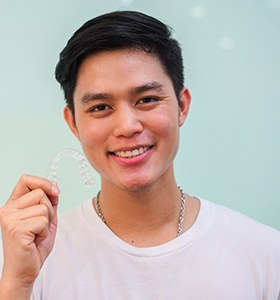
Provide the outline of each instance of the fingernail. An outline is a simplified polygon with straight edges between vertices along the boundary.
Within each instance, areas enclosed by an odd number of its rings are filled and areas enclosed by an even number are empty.
[[[52,187],[52,191],[53,193],[58,195],[59,193],[60,195],[60,191],[57,185],[55,184],[57,183],[53,183]]]

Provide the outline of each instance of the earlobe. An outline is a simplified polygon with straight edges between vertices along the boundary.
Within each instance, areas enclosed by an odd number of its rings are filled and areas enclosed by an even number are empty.
[[[75,117],[74,117],[73,113],[68,106],[65,106],[64,109],[64,118],[69,128],[72,132],[77,138],[79,140],[80,140],[79,135],[78,129],[77,129],[75,121]]]
[[[186,87],[184,87],[181,92],[180,95],[179,116],[179,125],[180,127],[184,124],[185,120],[187,117],[189,111],[191,100],[191,95],[189,91]]]

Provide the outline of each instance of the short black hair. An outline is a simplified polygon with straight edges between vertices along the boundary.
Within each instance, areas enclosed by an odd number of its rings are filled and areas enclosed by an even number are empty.
[[[134,11],[116,11],[109,13],[103,14],[88,21],[77,30],[70,39],[65,47],[60,54],[59,61],[56,67],[55,73],[55,77],[62,87],[67,105],[74,115],[74,105],[73,96],[76,84],[76,80],[79,67],[82,61],[90,55],[103,51],[110,51],[122,49],[141,49],[158,57],[165,71],[172,81],[178,102],[180,102],[180,92],[184,85],[184,77],[182,52],[179,43],[171,35],[173,29],[157,19],[140,12]]]

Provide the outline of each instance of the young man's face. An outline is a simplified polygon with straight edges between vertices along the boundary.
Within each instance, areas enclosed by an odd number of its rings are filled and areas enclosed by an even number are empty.
[[[105,184],[133,191],[148,187],[156,182],[166,183],[173,175],[173,162],[178,146],[179,127],[183,124],[187,114],[190,102],[190,96],[187,89],[183,89],[181,93],[181,107],[178,103],[171,80],[166,74],[157,58],[140,50],[117,50],[113,51],[106,51],[90,56],[83,61],[79,69],[74,95],[75,121],[70,110],[65,107],[65,119],[73,132],[79,140],[88,159],[95,169],[100,173],[103,185]]]

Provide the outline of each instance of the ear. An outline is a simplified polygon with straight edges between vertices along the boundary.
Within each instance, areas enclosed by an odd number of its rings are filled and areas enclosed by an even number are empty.
[[[78,129],[77,129],[74,115],[73,113],[68,106],[65,106],[64,109],[64,118],[69,127],[72,132],[77,138],[79,140],[80,140],[79,135]]]
[[[180,127],[184,124],[185,120],[187,117],[189,111],[191,100],[191,95],[189,91],[185,86],[180,93],[180,97],[179,112],[179,125]]]

